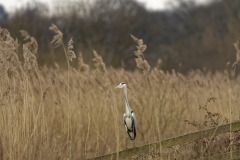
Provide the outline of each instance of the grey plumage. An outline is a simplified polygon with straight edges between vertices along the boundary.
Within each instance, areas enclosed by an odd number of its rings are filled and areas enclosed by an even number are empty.
[[[116,87],[119,88],[123,88],[124,90],[124,99],[125,101],[126,111],[123,116],[123,120],[126,131],[128,134],[131,140],[134,140],[136,138],[137,122],[136,117],[128,102],[127,95],[127,88],[128,88],[124,82],[122,82]]]

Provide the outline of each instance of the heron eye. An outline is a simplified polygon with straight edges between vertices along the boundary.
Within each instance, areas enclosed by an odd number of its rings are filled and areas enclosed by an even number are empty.
[[[121,85],[124,85],[126,83],[122,82],[121,81]]]

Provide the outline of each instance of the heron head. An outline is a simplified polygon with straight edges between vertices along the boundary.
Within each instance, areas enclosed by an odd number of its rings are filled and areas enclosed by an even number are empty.
[[[123,82],[122,82],[115,88],[122,88],[127,87],[125,83]]]
[[[131,89],[123,82],[122,82],[115,88],[124,88],[125,87]]]

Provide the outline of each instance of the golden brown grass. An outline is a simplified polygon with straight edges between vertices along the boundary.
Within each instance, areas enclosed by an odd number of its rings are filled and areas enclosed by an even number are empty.
[[[67,73],[59,65],[55,69],[46,67],[38,68],[34,55],[35,48],[30,49],[27,44],[23,46],[24,62],[22,66],[18,58],[18,42],[10,37],[10,33],[6,30],[1,28],[0,33],[0,135],[0,158],[7,159],[82,159],[117,151],[176,136],[203,129],[187,124],[184,120],[195,121],[201,124],[205,122],[206,110],[199,110],[199,105],[204,106],[207,99],[215,96],[215,102],[211,101],[206,106],[209,112],[220,114],[219,125],[226,122],[224,118],[230,119],[229,108],[229,98],[231,99],[232,112],[231,117],[232,121],[239,120],[240,88],[239,82],[240,77],[236,77],[234,80],[228,79],[227,72],[204,73],[198,70],[192,71],[187,75],[183,75],[174,71],[170,73],[154,68],[150,69],[144,57],[140,60],[138,65],[143,67],[144,75],[138,70],[130,72],[106,67],[100,56],[93,50],[95,69],[89,69],[88,65],[83,62],[81,53],[79,59],[79,69],[73,69],[69,63]],[[135,141],[130,141],[123,125],[122,117],[124,110],[123,92],[113,88],[122,81],[126,82],[131,89],[128,93],[129,102],[137,117],[138,123],[137,137]],[[163,150],[162,159],[169,159],[173,156],[183,159],[197,155],[206,142],[201,141],[202,145],[194,143],[188,144],[181,151],[177,147]],[[54,39],[58,44],[63,45],[61,32],[53,24],[52,28],[58,34]],[[220,141],[215,146],[222,147]],[[205,154],[208,155],[211,150],[207,150]],[[138,50],[142,50],[141,54],[144,50],[141,46]],[[229,94],[229,87],[231,91],[231,98]],[[68,62],[67,51],[65,53]]]

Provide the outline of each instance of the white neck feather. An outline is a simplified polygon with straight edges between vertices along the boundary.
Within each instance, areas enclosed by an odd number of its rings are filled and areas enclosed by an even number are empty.
[[[130,115],[132,110],[129,105],[127,97],[127,87],[124,87],[124,95],[126,110],[126,114],[129,115]]]

